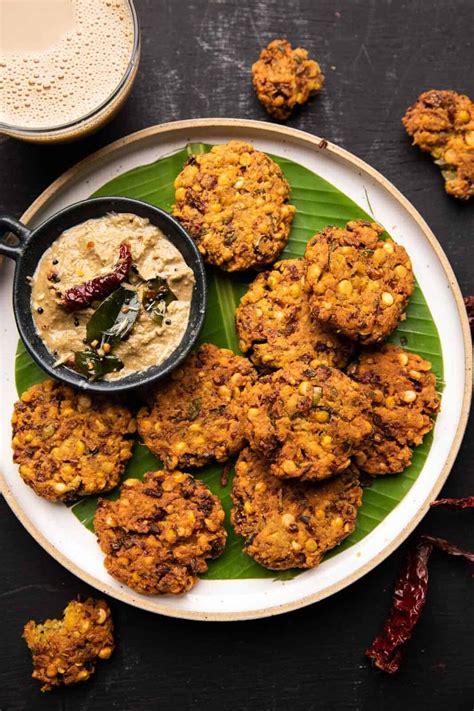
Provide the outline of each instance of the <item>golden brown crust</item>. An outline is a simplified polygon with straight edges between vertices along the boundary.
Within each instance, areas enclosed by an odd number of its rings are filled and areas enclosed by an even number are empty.
[[[419,146],[423,151],[431,153],[437,164],[441,167],[447,192],[457,198],[468,199],[474,195],[474,104],[468,96],[453,91],[431,90],[421,94],[415,104],[408,109],[402,121],[408,134],[413,138],[413,144]]]
[[[123,406],[100,397],[83,394],[53,380],[47,380],[29,388],[15,405],[12,419],[13,435],[12,444],[14,461],[19,464],[19,471],[22,478],[38,495],[51,501],[67,501],[82,496],[109,491],[117,485],[128,461],[132,455],[133,440],[129,437],[137,428],[130,412]]]
[[[307,480],[324,479],[341,472],[350,465],[350,458],[354,450],[371,431],[371,425],[363,413],[368,407],[368,401],[363,389],[340,371],[326,366],[309,367],[299,363],[290,366],[263,377],[244,394],[247,405],[247,435],[250,445],[271,460],[271,473],[277,477]]]
[[[241,300],[236,312],[236,325],[241,350],[245,353],[250,352],[250,358],[257,365],[271,369],[284,367],[298,361],[314,366],[321,364],[342,368],[347,364],[352,350],[352,345],[318,322],[311,320],[308,302],[305,291],[305,263],[301,258],[277,262],[272,270],[259,274]]]
[[[431,364],[419,356],[392,344],[384,344],[380,349],[367,351],[360,356],[357,362],[350,366],[348,372],[353,378],[366,387],[371,401],[370,415],[373,426],[373,435],[364,442],[357,452],[356,461],[363,470],[373,475],[402,472],[410,463],[413,454],[411,447],[421,444],[425,435],[433,428],[433,417],[439,409],[439,398],[436,391],[436,377],[431,371]]]
[[[342,542],[355,528],[358,509],[362,502],[362,492],[357,477],[357,472],[354,467],[325,483],[286,482],[271,475],[269,462],[247,447],[240,454],[236,464],[232,494],[233,506],[231,520],[237,534],[245,538],[245,552],[262,565],[273,570],[283,570],[293,568],[311,568],[317,566],[326,552]]]
[[[94,673],[97,659],[109,659],[114,649],[113,626],[109,607],[105,601],[89,598],[85,602],[73,601],[68,604],[64,611],[62,620],[49,619],[40,624],[30,620],[24,627],[23,636],[32,654],[34,672],[31,677],[43,682],[42,691],[48,691],[57,686],[74,684],[86,680]]]
[[[104,565],[109,573],[138,592],[145,594],[178,594],[188,591],[198,580],[198,574],[205,572],[208,567],[206,559],[219,557],[224,548],[227,534],[223,526],[224,514],[220,500],[214,496],[205,484],[186,473],[159,471],[145,474],[143,482],[136,479],[126,480],[122,486],[119,499],[115,501],[100,499],[94,521],[95,530],[102,550],[106,555]]]
[[[214,146],[209,153],[191,156],[175,181],[175,202],[173,212],[193,238],[206,261],[227,271],[239,271],[267,265],[274,261],[287,243],[295,208],[288,201],[290,188],[279,166],[262,152],[255,150],[251,144],[235,141]]]
[[[167,468],[174,469],[178,467],[202,466],[214,460],[222,463],[241,449],[244,443],[244,407],[241,397],[243,390],[255,380],[256,374],[251,364],[247,359],[212,344],[204,344],[188,357],[184,365],[173,373],[170,380],[156,389],[148,407],[142,408],[138,415],[138,429],[149,449],[161,458]]]
[[[391,240],[382,241],[380,237],[384,230],[380,225],[362,221],[351,221],[343,228],[331,226],[311,238],[306,248],[305,259],[307,265],[306,282],[309,292],[310,308],[313,316],[347,337],[366,345],[382,341],[395,329],[402,318],[413,289],[413,273],[410,260],[404,248]]]
[[[316,61],[308,59],[308,51],[302,48],[293,49],[290,43],[283,39],[275,39],[269,43],[267,47],[262,50],[259,58],[252,67],[253,84],[258,98],[268,113],[277,119],[283,120],[288,118],[295,106],[305,104],[311,95],[320,90],[324,83],[324,78],[319,65]]]

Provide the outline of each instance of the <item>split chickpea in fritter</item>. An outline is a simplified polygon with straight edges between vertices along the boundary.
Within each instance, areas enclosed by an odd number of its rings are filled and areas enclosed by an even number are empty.
[[[277,163],[250,144],[238,141],[232,141],[226,144],[216,145],[208,153],[191,156],[175,181],[175,202],[173,214],[191,235],[204,259],[209,263],[231,272],[261,267],[273,263],[287,243],[295,209],[289,202],[290,187]]]
[[[243,390],[256,380],[256,372],[249,361],[227,349],[223,349],[211,344],[204,344],[188,357],[183,366],[175,370],[167,382],[157,387],[150,399],[149,405],[141,409],[138,415],[138,429],[149,449],[160,458],[168,469],[193,466],[202,466],[213,461],[223,462],[240,450],[244,443],[245,405],[242,398]]]
[[[310,310],[314,318],[326,324],[337,332],[364,345],[373,344],[386,339],[404,317],[404,313],[414,286],[414,280],[411,262],[405,249],[394,241],[380,239],[385,229],[378,224],[362,221],[351,221],[343,228],[331,226],[311,238],[305,250],[306,272],[306,282],[309,293]]]
[[[223,551],[227,535],[223,525],[224,513],[220,500],[214,496],[204,483],[183,472],[158,471],[145,474],[143,481],[128,479],[123,483],[118,501],[100,499],[95,517],[94,526],[101,549],[106,555],[104,564],[110,574],[136,591],[145,594],[178,594],[186,592],[199,580],[198,575],[208,570],[207,559],[217,558]]]
[[[22,478],[38,495],[51,501],[68,501],[81,496],[109,491],[117,485],[128,461],[131,457],[134,442],[131,437],[136,429],[135,421],[127,408],[103,397],[87,395],[50,379],[27,389],[15,405],[12,419],[13,435],[12,443],[14,461],[19,464],[19,471]]]
[[[298,361],[314,366],[322,364],[343,368],[348,362],[352,349],[351,344],[317,321],[311,319],[305,284],[305,262],[301,259],[289,259],[276,263],[273,269],[258,275],[241,300],[236,312],[236,325],[241,350],[248,355],[256,365],[271,369],[284,367]]]
[[[373,426],[372,435],[364,441],[357,451],[356,460],[359,467],[371,475],[391,474],[402,472],[411,462],[413,452],[411,448],[421,444],[425,435],[432,430],[434,423],[433,418],[439,409],[439,399],[436,389],[436,377],[431,371],[431,363],[417,355],[404,350],[396,345],[387,343],[377,350],[363,352],[357,361],[348,368],[349,375],[366,388],[371,401],[370,415]]]
[[[474,196],[474,104],[468,96],[453,91],[431,90],[421,94],[415,104],[408,109],[402,121],[408,134],[413,138],[413,144],[418,146],[421,150],[430,153],[440,167],[445,181],[445,189],[451,195],[457,198],[466,200]]]
[[[273,570],[284,570],[292,568],[313,568],[320,563],[324,553],[341,543],[355,528],[358,509],[362,502],[362,493],[355,468],[351,467],[342,474],[322,483],[293,481],[287,482],[273,476],[270,472],[270,464],[265,458],[246,447],[241,453],[236,464],[232,491],[233,509],[230,517],[236,533],[243,536],[245,543],[244,551],[262,565]]]
[[[293,49],[290,43],[283,39],[277,39],[272,41],[261,51],[259,59],[252,65],[253,84],[258,98],[268,113],[277,119],[282,120],[287,119],[295,107],[306,103],[311,95],[321,90],[324,83],[324,76],[317,62],[308,58],[308,51],[302,48]]]
[[[32,676],[43,683],[41,691],[48,691],[63,684],[70,685],[87,680],[94,673],[97,660],[108,660],[114,651],[113,625],[109,607],[105,601],[90,598],[83,602],[73,600],[65,608],[62,619],[48,619],[41,624],[31,620],[25,625],[23,635],[32,656],[34,670]]]
[[[366,414],[369,402],[363,388],[337,369],[324,366],[310,367],[300,363],[294,364],[263,377],[246,392],[247,416],[246,433],[250,446],[270,460],[270,471],[275,476],[287,479],[316,480],[326,479],[347,469],[351,462],[350,457],[361,442],[373,430]]]

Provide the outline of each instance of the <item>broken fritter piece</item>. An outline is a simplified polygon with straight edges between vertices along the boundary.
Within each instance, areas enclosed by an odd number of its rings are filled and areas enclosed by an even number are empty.
[[[168,469],[203,466],[213,461],[224,462],[244,446],[244,405],[241,397],[244,389],[256,379],[256,372],[248,360],[226,349],[222,349],[212,344],[204,344],[187,358],[184,364],[172,373],[171,378],[156,388],[149,401],[149,405],[140,410],[138,416],[138,430],[148,448],[162,460]]]
[[[321,90],[324,83],[324,78],[319,65],[316,61],[308,59],[308,51],[302,48],[293,49],[290,43],[283,39],[277,39],[272,41],[261,51],[259,59],[252,65],[253,84],[258,98],[268,113],[278,120],[284,120],[288,118],[295,107],[306,103],[311,95]]]
[[[223,525],[224,513],[220,500],[214,496],[205,484],[186,473],[158,471],[145,474],[143,481],[128,479],[123,483],[119,498],[115,501],[100,499],[95,516],[94,526],[101,549],[106,554],[104,565],[110,574],[136,591],[143,594],[181,594],[193,587],[199,579],[197,575],[208,571],[207,559],[217,558],[223,551],[227,535]]]
[[[321,364],[342,368],[346,366],[352,350],[352,345],[318,322],[311,319],[305,288],[305,262],[301,259],[288,259],[276,263],[272,270],[259,274],[249,287],[248,291],[242,298],[236,312],[236,326],[241,349],[256,365],[271,369],[281,368],[298,361],[314,366]]]
[[[421,94],[415,104],[408,109],[402,121],[408,134],[413,138],[413,144],[430,153],[441,168],[446,190],[450,195],[465,201],[474,195],[474,104],[468,96],[445,90],[431,90]]]
[[[422,443],[424,437],[434,426],[433,418],[439,409],[440,402],[436,390],[436,377],[431,371],[431,363],[417,355],[404,350],[398,346],[387,343],[377,350],[372,350],[362,353],[357,362],[349,367],[348,374],[367,389],[372,404],[369,412],[373,426],[373,432],[358,449],[355,460],[360,468],[371,475],[392,474],[402,472],[411,462],[413,452],[411,448]]]
[[[131,457],[134,442],[131,436],[136,430],[135,421],[127,408],[103,397],[88,395],[50,379],[32,386],[22,394],[20,400],[15,404],[12,419],[13,436],[12,443],[14,461],[19,464],[19,471],[22,478],[38,495],[50,501],[69,501],[78,497],[109,491],[117,485],[128,461]]]
[[[366,345],[382,341],[394,330],[402,319],[414,286],[414,280],[411,262],[405,249],[392,240],[379,239],[384,231],[380,225],[360,220],[348,222],[345,228],[330,226],[310,239],[305,250],[306,272],[306,283],[309,293],[310,310],[314,318],[323,322],[340,334]]]
[[[48,691],[57,686],[73,684],[87,680],[94,672],[97,660],[108,660],[114,650],[113,625],[109,607],[105,601],[88,598],[85,602],[73,601],[68,604],[64,611],[62,619],[48,619],[41,624],[31,620],[24,627],[23,636],[32,655],[34,669],[32,677],[42,682],[42,691]]]
[[[273,570],[285,570],[293,568],[312,568],[318,565],[326,552],[342,542],[355,528],[358,509],[362,502],[362,494],[355,467],[351,467],[342,474],[324,483],[303,482],[295,481],[287,482],[270,475],[270,464],[265,458],[246,447],[240,454],[236,464],[232,493],[233,508],[231,514],[231,520],[236,533],[244,537],[245,543],[244,551],[261,565]]]
[[[322,365],[312,368],[298,362],[263,377],[243,395],[248,408],[246,434],[251,447],[270,459],[270,472],[276,477],[306,480],[326,479],[345,470],[351,464],[350,457],[364,438],[373,430],[365,413],[370,405],[364,389],[339,370]]]
[[[294,206],[288,203],[290,188],[278,164],[250,144],[238,141],[214,146],[210,152],[191,156],[175,181],[175,202],[173,214],[191,235],[206,262],[230,272],[265,266],[274,262],[287,242],[295,210]]]

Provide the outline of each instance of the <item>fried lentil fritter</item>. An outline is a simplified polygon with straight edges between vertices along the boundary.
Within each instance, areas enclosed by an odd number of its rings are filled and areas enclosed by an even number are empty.
[[[245,538],[244,551],[262,565],[273,570],[283,570],[293,568],[312,568],[319,564],[324,554],[345,539],[355,528],[358,509],[362,502],[362,490],[359,485],[355,468],[351,467],[342,474],[324,483],[304,482],[286,482],[269,474],[270,464],[262,456],[246,447],[241,453],[237,461],[232,493],[233,507],[231,517],[235,532]]]
[[[62,619],[49,619],[39,625],[31,619],[25,626],[23,636],[32,654],[33,666],[33,678],[43,682],[42,691],[48,691],[61,684],[70,685],[86,680],[94,673],[97,659],[109,659],[114,649],[113,626],[109,607],[105,601],[89,598],[85,602],[73,601],[68,604],[64,611]]]
[[[191,156],[175,181],[175,202],[173,212],[194,239],[200,252],[208,263],[218,266],[227,271],[240,271],[272,263],[287,243],[295,207],[288,203],[290,188],[279,166],[267,156],[247,143],[232,141],[226,144],[214,146],[209,153]]]
[[[474,196],[474,104],[468,96],[459,94],[453,91],[431,90],[420,95],[415,104],[408,109],[402,121],[408,134],[413,138],[413,144],[419,146],[424,151],[430,153],[440,167],[445,181],[445,189],[451,195],[460,199],[468,199]]]
[[[250,352],[250,358],[257,365],[269,368],[282,368],[298,360],[313,366],[321,364],[342,368],[347,364],[352,350],[350,344],[319,323],[311,319],[304,281],[305,263],[300,259],[278,261],[272,270],[259,274],[243,297],[236,311],[236,324],[241,350],[245,353]]]
[[[365,345],[382,341],[393,331],[404,317],[404,312],[413,289],[413,273],[410,260],[404,248],[391,240],[384,241],[379,238],[384,230],[380,225],[362,221],[351,221],[343,228],[331,226],[311,238],[306,248],[305,257],[307,266],[306,283],[309,290],[310,309],[314,317],[340,333]]]
[[[143,482],[136,479],[129,479],[124,482],[118,501],[99,500],[94,523],[100,546],[106,556],[104,564],[110,574],[136,591],[145,594],[178,594],[188,591],[198,580],[198,574],[205,572],[208,567],[206,559],[217,558],[223,551],[227,535],[223,525],[224,513],[219,499],[213,495],[205,484],[182,472],[157,471],[145,474]]]
[[[19,471],[22,478],[38,495],[51,501],[68,501],[80,496],[109,491],[117,485],[127,462],[132,455],[133,440],[128,437],[136,430],[135,422],[127,408],[97,396],[93,397],[74,390],[70,387],[50,379],[27,389],[15,405],[12,419],[13,433],[12,445],[14,461],[19,464]]]
[[[272,41],[261,51],[259,59],[252,65],[253,84],[258,98],[268,113],[277,119],[283,120],[288,118],[295,106],[304,104],[310,96],[321,89],[324,83],[324,78],[319,65],[316,61],[308,59],[308,52],[302,48],[293,49],[290,43],[283,39],[277,39]]]
[[[275,476],[283,478],[298,478],[304,480],[324,479],[341,472],[349,466],[351,455],[373,428],[364,413],[370,405],[362,387],[338,370],[323,365],[312,368],[300,363],[296,363],[262,378],[245,393],[247,408],[247,436],[251,446],[271,460],[270,472]]]
[[[416,354],[410,353],[393,344],[384,344],[380,349],[367,351],[361,355],[358,361],[350,366],[348,372],[353,378],[366,387],[372,403],[370,412],[373,425],[373,432],[370,438],[363,442],[357,453],[356,460],[361,469],[372,475],[402,472],[410,463],[412,456],[411,447],[421,444],[423,438],[433,427],[433,417],[439,409],[439,400],[436,390],[436,377],[431,371],[431,364]]]
[[[138,415],[138,429],[146,444],[153,453],[160,457],[168,469],[192,466],[202,466],[214,460],[222,463],[241,449],[244,443],[244,404],[241,398],[243,390],[255,380],[256,374],[251,364],[247,359],[212,344],[204,344],[188,357],[184,365],[174,372],[166,383],[158,386],[150,400],[149,406],[141,409]]]

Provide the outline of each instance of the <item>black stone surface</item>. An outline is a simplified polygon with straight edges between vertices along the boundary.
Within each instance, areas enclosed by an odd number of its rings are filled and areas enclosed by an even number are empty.
[[[451,88],[474,96],[473,45],[474,5],[471,0],[292,0],[136,0],[143,40],[142,62],[137,81],[126,106],[108,127],[80,143],[55,147],[39,147],[0,137],[0,207],[19,216],[40,191],[76,161],[121,136],[156,123],[194,117],[219,116],[267,119],[254,95],[249,78],[250,67],[264,44],[278,35],[307,48],[320,62],[328,79],[323,94],[287,123],[342,145],[374,166],[398,187],[424,216],[448,255],[464,293],[473,293],[473,204],[461,204],[445,195],[439,172],[430,159],[411,147],[399,120],[408,106],[427,88]],[[362,653],[380,627],[388,607],[394,578],[409,544],[405,544],[361,581],[317,605],[277,618],[230,624],[193,623],[155,616],[111,601],[117,629],[118,650],[110,662],[102,663],[92,682],[42,696],[37,683],[30,679],[31,663],[20,633],[25,620],[57,615],[72,596],[94,592],[52,560],[26,532],[1,499],[0,506],[1,635],[0,654],[0,707],[1,711],[118,709],[123,711],[201,709],[333,710],[474,709],[474,687],[472,637],[474,630],[474,592],[472,571],[467,564],[434,553],[428,602],[398,675],[390,677],[372,669]],[[431,510],[417,530],[444,536],[474,550],[473,513]],[[443,495],[460,496],[474,493],[474,449],[472,420]]]

